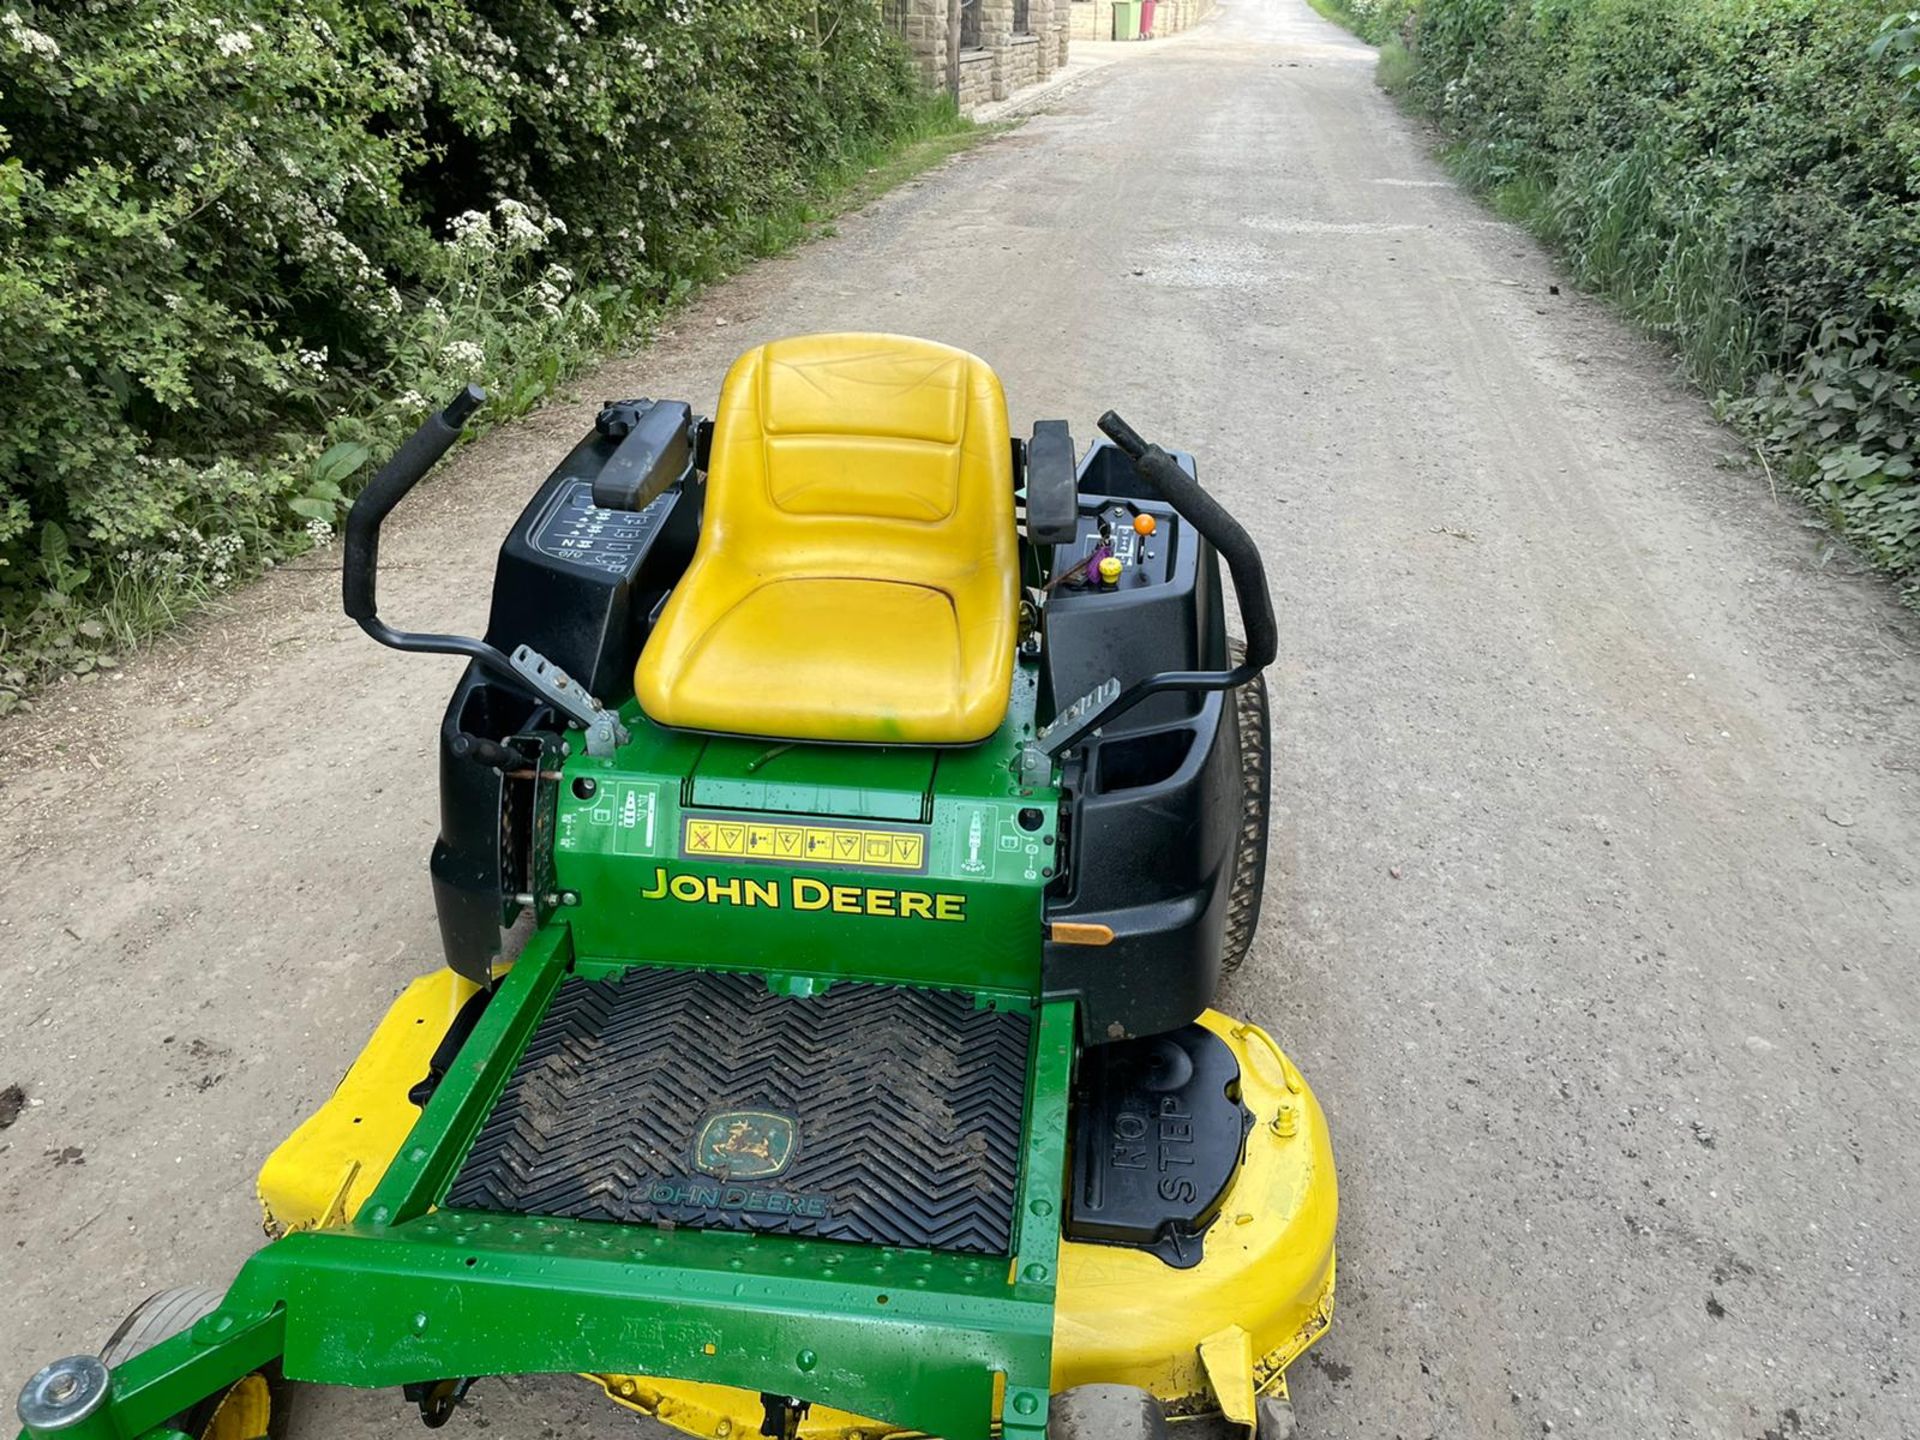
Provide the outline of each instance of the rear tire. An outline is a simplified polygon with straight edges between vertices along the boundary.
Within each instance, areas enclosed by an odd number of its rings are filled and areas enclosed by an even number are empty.
[[[195,1440],[260,1440],[275,1433],[281,1413],[277,1365],[270,1370],[255,1371],[167,1422]],[[156,1292],[141,1300],[115,1330],[99,1353],[102,1361],[112,1368],[178,1335],[218,1308],[225,1292],[203,1286],[182,1286]]]
[[[1078,1386],[1050,1398],[1047,1440],[1167,1440],[1168,1431],[1164,1413],[1156,1399],[1147,1391],[1129,1386],[1113,1384],[1093,1384]]]
[[[1251,947],[1261,911],[1267,856],[1271,782],[1270,761],[1271,739],[1269,699],[1263,673],[1234,690],[1233,696],[1238,732],[1240,769],[1240,812],[1227,916],[1222,939],[1222,975],[1231,974],[1240,967]],[[1236,641],[1230,643],[1229,662],[1236,666],[1246,658],[1244,644]]]

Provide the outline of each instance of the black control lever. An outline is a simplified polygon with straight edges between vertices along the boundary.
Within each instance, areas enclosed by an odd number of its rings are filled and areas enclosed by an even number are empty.
[[[462,655],[532,698],[553,706],[585,729],[588,754],[607,755],[630,737],[613,712],[608,710],[577,681],[524,643],[510,657],[483,640],[458,635],[397,631],[378,619],[375,587],[382,521],[457,440],[462,426],[485,399],[484,391],[470,384],[441,411],[431,415],[378,472],[356,500],[347,517],[342,576],[343,608],[373,640],[396,650]]]
[[[484,641],[462,636],[394,630],[378,618],[376,592],[380,531],[384,519],[456,442],[464,424],[486,399],[484,391],[470,383],[440,411],[428,416],[357,497],[347,517],[342,572],[343,608],[373,640],[397,650],[465,655],[509,683],[525,688],[506,655]]]
[[[1103,705],[1098,690],[1067,724],[1043,732],[1041,746],[1050,757],[1062,754],[1151,695],[1172,691],[1207,692],[1229,689],[1251,680],[1277,656],[1278,630],[1259,548],[1241,525],[1161,447],[1147,442],[1113,410],[1098,420],[1099,429],[1133,460],[1137,472],[1226,559],[1246,632],[1246,656],[1238,666],[1222,671],[1165,671],[1143,678]]]
[[[1154,485],[1164,499],[1227,559],[1246,635],[1247,655],[1239,670],[1246,673],[1216,688],[1240,684],[1273,662],[1278,652],[1278,632],[1260,551],[1243,526],[1160,446],[1148,443],[1111,409],[1098,420],[1099,428],[1134,461],[1137,472]]]
[[[470,383],[439,412],[430,415],[378,472],[356,499],[347,519],[345,553],[343,560],[343,603],[346,614],[368,628],[378,624],[375,590],[380,528],[385,518],[457,440],[463,425],[485,400],[485,392]]]

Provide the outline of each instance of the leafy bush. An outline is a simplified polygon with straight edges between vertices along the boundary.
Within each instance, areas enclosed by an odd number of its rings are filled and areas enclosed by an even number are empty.
[[[640,314],[785,236],[767,228],[823,175],[926,119],[907,61],[870,2],[827,7],[810,0],[48,0],[0,0],[0,502],[0,708],[51,667],[76,668],[261,564],[325,538],[366,467],[458,383],[477,378],[501,394],[493,413],[515,413],[631,329]]]
[[[1348,28],[1365,40],[1378,45],[1398,44],[1411,22],[1418,0],[1308,0],[1313,8],[1324,16]]]
[[[1577,277],[1671,340],[1691,376],[1722,399],[1773,468],[1799,484],[1882,564],[1917,587],[1920,580],[1920,187],[1920,11],[1886,16],[1883,0],[1421,0],[1411,24],[1412,75],[1401,64],[1395,83],[1448,130],[1458,171],[1567,254]]]

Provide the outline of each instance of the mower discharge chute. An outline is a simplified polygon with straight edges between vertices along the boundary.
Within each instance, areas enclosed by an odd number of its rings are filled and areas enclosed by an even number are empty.
[[[1145,443],[1114,415],[1077,462],[1063,421],[1012,440],[999,380],[973,355],[900,336],[826,335],[773,342],[735,363],[711,422],[670,401],[615,402],[536,494],[502,546],[485,639],[395,631],[377,616],[379,523],[456,439],[477,390],[430,418],[353,506],[343,564],[346,611],[385,645],[468,656],[440,730],[441,830],[430,864],[448,967],[407,987],[331,1099],[273,1154],[259,1180],[272,1235],[226,1292],[170,1292],[140,1309],[105,1354],[58,1361],[32,1378],[19,1403],[27,1438],[239,1437],[264,1424],[265,1377],[403,1390],[430,1425],[447,1421],[475,1376],[557,1372],[585,1375],[616,1401],[699,1436],[1133,1440],[1187,1417],[1220,1414],[1266,1440],[1292,1433],[1286,1370],[1330,1323],[1336,1185],[1323,1115],[1299,1074],[1265,1032],[1208,1008],[1219,976],[1251,943],[1265,866],[1268,733],[1263,679],[1277,636],[1259,553],[1197,481],[1191,459]],[[1227,641],[1220,559],[1240,601],[1245,651]]]

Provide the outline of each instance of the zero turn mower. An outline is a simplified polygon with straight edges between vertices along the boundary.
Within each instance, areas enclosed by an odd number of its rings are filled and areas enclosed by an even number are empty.
[[[1322,1110],[1267,1033],[1208,1008],[1219,976],[1251,943],[1265,867],[1268,726],[1263,673],[1277,631],[1257,547],[1196,480],[1192,458],[1147,444],[1113,413],[1077,462],[1064,421],[1012,439],[1000,381],[979,358],[919,339],[853,334],[794,338],[753,349],[732,366],[711,421],[670,400],[613,402],[526,507],[501,549],[485,639],[394,631],[377,616],[375,589],[380,522],[452,444],[482,395],[470,388],[411,437],[353,505],[343,555],[345,610],[383,645],[469,658],[440,727],[441,827],[430,868],[448,966],[406,988],[332,1097],[268,1159],[258,1185],[272,1236],[225,1292],[168,1291],[138,1310],[104,1353],[58,1360],[28,1381],[18,1408],[30,1440],[249,1440],[265,1432],[269,1377],[402,1390],[430,1426],[446,1422],[475,1376],[581,1374],[618,1403],[701,1437],[1136,1440],[1186,1418],[1219,1414],[1261,1440],[1292,1434],[1287,1369],[1329,1326],[1334,1284],[1335,1175]],[[1220,558],[1237,594],[1246,649],[1229,647]]]

